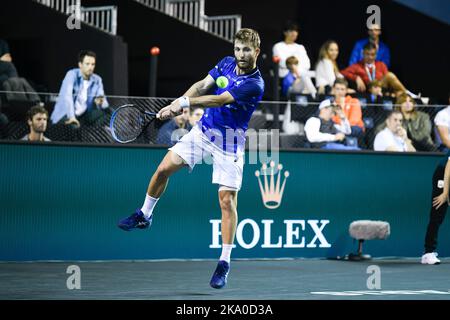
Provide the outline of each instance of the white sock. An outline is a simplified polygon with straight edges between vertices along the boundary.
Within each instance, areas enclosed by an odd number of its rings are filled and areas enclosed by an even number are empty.
[[[146,194],[145,202],[144,203],[141,209],[141,210],[146,218],[150,218],[152,214],[154,208],[159,198],[154,198]]]
[[[227,263],[231,263],[230,262],[231,251],[233,246],[232,244],[222,244],[222,252],[219,260],[226,261]]]

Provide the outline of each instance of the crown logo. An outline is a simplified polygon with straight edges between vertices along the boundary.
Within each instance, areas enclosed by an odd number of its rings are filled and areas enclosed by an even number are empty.
[[[255,171],[255,176],[257,177],[262,197],[263,202],[265,207],[269,209],[275,209],[279,207],[281,203],[286,182],[287,177],[289,176],[289,172],[287,171],[284,172],[284,179],[280,187],[282,167],[283,168],[282,164],[278,164],[277,168],[277,172],[275,174],[275,164],[272,160],[270,163],[270,168],[267,167],[267,163],[262,165],[261,171]],[[264,188],[260,177],[262,174],[264,177]],[[274,183],[276,178],[276,184]]]

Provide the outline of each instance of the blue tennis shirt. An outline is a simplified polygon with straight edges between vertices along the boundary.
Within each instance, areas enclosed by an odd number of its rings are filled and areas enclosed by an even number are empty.
[[[221,76],[225,76],[228,80],[228,84],[226,88],[220,88],[216,86],[215,94],[219,95],[226,91],[232,95],[235,101],[233,103],[213,108],[207,108],[199,123],[203,132],[217,145],[221,146],[224,151],[236,153],[238,150],[243,152],[245,145],[245,132],[248,127],[248,123],[259,101],[261,101],[264,91],[264,82],[258,68],[253,69],[249,74],[237,75],[235,71],[236,67],[236,62],[234,57],[228,56],[221,60],[209,73],[215,80]],[[229,135],[231,131],[234,135]]]

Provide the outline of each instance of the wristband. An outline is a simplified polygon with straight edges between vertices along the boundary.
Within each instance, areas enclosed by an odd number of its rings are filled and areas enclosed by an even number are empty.
[[[179,100],[180,105],[184,110],[184,108],[188,108],[190,107],[190,103],[189,98],[190,97],[184,96],[180,97]]]

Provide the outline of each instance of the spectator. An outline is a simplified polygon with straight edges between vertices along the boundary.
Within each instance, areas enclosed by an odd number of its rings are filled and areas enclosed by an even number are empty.
[[[204,109],[202,108],[195,108],[191,114],[190,115],[189,119],[189,123],[191,127],[195,126],[202,117],[204,113]]]
[[[334,99],[336,104],[342,111],[345,117],[349,121],[351,128],[351,136],[358,137],[362,136],[364,129],[364,124],[362,118],[362,112],[360,103],[358,99],[354,98],[347,94],[348,84],[346,80],[342,78],[338,78],[335,82],[333,88],[334,95]],[[341,124],[341,117],[336,114],[333,118],[333,121],[338,124]]]
[[[409,151],[411,152],[416,151],[413,145],[411,140],[407,137],[407,131],[402,127],[403,119],[403,114],[399,111],[395,110],[390,113],[386,120],[386,128],[381,131],[376,135],[374,143],[374,151],[393,151],[402,152]]]
[[[364,46],[368,43],[372,43],[375,47],[377,51],[376,60],[384,63],[388,67],[390,67],[390,51],[387,45],[380,41],[381,29],[380,25],[376,24],[372,24],[368,29],[369,38],[364,39],[357,41],[352,51],[349,63],[349,66],[359,62],[363,59],[363,50]]]
[[[40,106],[34,106],[28,110],[27,115],[27,123],[30,129],[30,133],[26,135],[20,140],[27,141],[50,141],[44,134],[47,128],[48,112],[44,107]]]
[[[438,141],[439,146],[438,147],[439,151],[447,152],[450,148],[450,129],[449,131],[450,125],[450,93],[449,96],[449,105],[444,109],[439,111],[436,115],[434,119],[434,123],[436,127],[436,137]]]
[[[344,150],[357,150],[360,148],[353,146],[348,146],[344,144],[346,135],[351,133],[350,123],[344,117],[340,125],[336,124],[332,121],[333,111],[333,106],[328,99],[321,102],[319,106],[319,115],[311,117],[306,121],[304,129],[308,140],[313,148]]]
[[[290,93],[303,94],[310,94],[312,85],[314,87],[310,79],[301,76],[298,66],[298,59],[294,56],[290,56],[286,61],[286,65],[289,71],[285,78],[283,78],[282,83],[282,96],[288,97]],[[313,96],[315,97],[315,93]]]
[[[89,125],[96,124],[100,124],[104,121],[105,115],[104,109],[108,108],[108,103],[105,97],[102,79],[100,76],[94,73],[96,62],[96,53],[84,50],[79,53],[78,60],[78,67],[68,71],[63,81],[55,107],[51,116],[51,120],[53,124],[63,121],[67,125],[72,125],[77,128],[80,127],[80,123]]]
[[[399,80],[394,73],[390,72],[387,67],[383,62],[375,60],[376,54],[376,49],[375,45],[369,42],[364,47],[364,56],[362,60],[352,65],[341,71],[345,78],[355,83],[357,91],[362,92],[366,92],[366,87],[370,81],[376,80],[380,80],[383,89],[388,89],[392,91],[397,95],[407,92],[407,94],[414,95],[408,91]]]
[[[340,73],[336,60],[339,53],[339,48],[337,42],[332,40],[327,40],[321,47],[319,53],[318,61],[316,65],[316,85],[319,94],[324,94],[328,95],[331,94],[331,91],[336,79],[345,77]]]
[[[184,108],[182,114],[172,119],[167,122],[159,129],[157,139],[157,144],[172,146],[179,141],[178,140],[192,129],[192,127],[189,121],[189,117],[190,113],[189,108]]]
[[[429,115],[425,112],[419,111],[415,108],[415,103],[413,99],[406,94],[402,94],[397,98],[396,103],[398,105],[397,110],[400,110],[403,115],[403,126],[407,131],[408,136],[410,137],[414,146],[416,150],[421,151],[435,151],[436,149],[431,134],[432,130],[432,126]]]
[[[12,62],[12,57],[10,52],[9,47],[7,42],[1,39],[0,40],[0,88],[2,88],[2,85],[4,81],[10,78],[14,77],[18,77],[18,74],[16,69],[13,63]]]
[[[368,93],[367,96],[367,103],[370,104],[383,104],[383,92],[381,82],[378,80],[373,80],[368,83],[367,88]]]
[[[292,56],[297,57],[298,63],[298,74],[308,90],[308,93],[315,97],[317,91],[311,79],[314,75],[314,72],[310,71],[310,60],[303,45],[296,43],[298,37],[299,31],[298,25],[292,22],[288,22],[283,30],[284,40],[275,44],[273,47],[273,56],[277,56],[280,58],[279,67],[279,76],[281,80],[289,74],[289,70],[286,64],[286,59]]]

